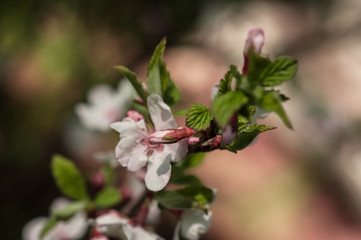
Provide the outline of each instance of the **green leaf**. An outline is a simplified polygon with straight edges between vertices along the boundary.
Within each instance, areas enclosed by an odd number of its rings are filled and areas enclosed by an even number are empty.
[[[282,105],[282,99],[279,93],[273,90],[269,91],[266,91],[261,101],[261,107],[266,110],[275,112],[281,119],[286,126],[291,129],[292,129],[292,125]]]
[[[196,203],[196,206],[198,206],[202,208],[206,204],[212,201],[213,199],[213,191],[210,189],[201,185],[196,185],[198,186],[192,186],[176,190],[176,191],[185,196],[191,197]]]
[[[173,172],[172,170],[172,175],[170,181],[171,183],[179,185],[200,185],[201,183],[201,182],[198,177],[197,177],[194,175],[188,175],[184,174],[173,177]]]
[[[189,209],[193,207],[197,207],[204,208],[205,204],[210,203],[214,198],[212,190],[201,185],[195,185],[197,186],[192,186],[175,190],[174,191],[170,190],[163,190],[159,192],[155,193],[155,197],[161,205],[167,208],[172,209]]]
[[[231,91],[231,84],[233,76],[232,72],[230,69],[225,75],[223,79],[221,79],[218,90],[216,97],[216,98],[230,91]]]
[[[87,203],[84,201],[75,201],[77,202],[72,202],[61,208],[57,209],[52,209],[51,214],[58,219],[66,220],[67,219],[71,217],[76,213],[80,211],[85,209],[87,207]]]
[[[166,42],[165,37],[157,46],[151,58],[148,66],[147,79],[147,86],[150,94],[157,94],[163,97],[163,92],[166,90],[168,83],[169,78],[169,74],[166,69],[165,63],[163,61],[163,56]]]
[[[54,218],[50,218],[43,227],[40,232],[39,239],[43,239],[46,235],[58,222],[58,220]]]
[[[197,153],[193,153],[189,154],[182,160],[178,162],[175,166],[179,167],[183,169],[194,168],[199,166],[202,162],[205,156],[205,153],[203,152],[199,152]]]
[[[86,188],[85,181],[81,174],[72,161],[60,155],[54,155],[52,159],[51,167],[53,176],[58,187],[63,194],[71,198],[77,199],[79,200],[88,199],[88,196]]]
[[[246,126],[241,126],[241,129],[238,134],[236,139],[230,144],[229,145],[230,148],[236,150],[241,150],[243,149],[253,142],[254,139],[261,133],[270,130],[275,129],[275,127],[263,125],[254,124],[250,124]]]
[[[94,202],[95,206],[100,208],[104,208],[111,207],[119,203],[120,203],[122,197],[120,191],[117,189],[113,187],[108,187],[99,192],[96,196]]]
[[[161,205],[166,208],[173,209],[178,209],[183,210],[192,208],[193,204],[193,198],[184,195],[176,191],[164,190],[155,193],[155,198],[158,202]]]
[[[261,81],[263,86],[273,86],[281,84],[284,81],[289,80],[294,77],[295,74],[297,69],[297,60],[287,57],[281,57],[276,59],[263,70],[260,76]]]
[[[173,116],[186,116],[188,112],[188,109],[180,109],[182,110],[178,110],[174,112],[173,111]]]
[[[141,99],[146,103],[148,94],[145,91],[142,84],[138,79],[135,73],[134,73],[127,68],[123,66],[116,66],[114,68],[122,73],[130,82],[138,94]]]
[[[163,94],[163,99],[166,104],[171,107],[172,107],[180,100],[181,96],[180,90],[176,87],[175,83],[170,79],[169,78],[167,87],[165,90]]]
[[[252,88],[261,84],[261,74],[271,63],[271,61],[267,58],[265,58],[258,54],[252,51],[249,51],[248,54],[249,63],[248,67],[247,78],[249,83]]]
[[[116,175],[115,174],[114,168],[109,165],[111,164],[106,164],[102,167],[101,172],[104,174],[105,178],[105,185],[108,186],[113,186],[113,183],[114,185]]]
[[[212,112],[215,119],[220,126],[220,127],[224,128],[228,123],[232,115],[248,102],[248,98],[240,91],[231,91],[217,98],[213,103]]]
[[[194,129],[201,130],[205,129],[209,126],[212,119],[212,117],[209,109],[206,107],[200,104],[193,104],[188,111],[186,121],[186,126],[187,126]]]
[[[151,121],[151,119],[149,113],[148,108],[142,104],[138,102],[134,101],[131,107],[131,109],[138,111],[140,114],[144,116],[145,120],[150,121]]]

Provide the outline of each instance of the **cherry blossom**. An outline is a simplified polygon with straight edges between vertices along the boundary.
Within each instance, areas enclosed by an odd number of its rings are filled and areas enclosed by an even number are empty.
[[[113,122],[120,120],[124,115],[128,108],[130,104],[132,99],[133,91],[132,87],[129,82],[125,80],[121,80],[116,91],[107,85],[102,84],[98,85],[91,89],[88,95],[89,104],[77,104],[75,110],[82,124],[86,127],[92,130],[96,130],[104,132],[110,130],[109,125]]]
[[[147,168],[145,179],[146,188],[153,191],[158,191],[164,188],[167,184],[170,178],[171,172],[171,162],[178,162],[188,153],[187,144],[184,140],[171,144],[159,144],[151,143],[149,139],[150,135],[157,131],[176,128],[176,122],[168,105],[164,103],[161,97],[155,94],[151,94],[147,99],[147,105],[152,121],[154,125],[154,129],[145,123],[145,120],[132,112],[120,122],[112,123],[110,127],[120,133],[120,140],[116,148],[116,158],[122,166],[127,167],[129,171],[135,172],[146,166]]]
[[[147,230],[142,227],[137,225],[133,225],[131,220],[121,216],[119,213],[114,210],[112,210],[98,217],[94,220],[96,229],[97,232],[106,236],[117,238],[120,238],[128,240],[162,240],[163,238],[152,232]],[[101,236],[96,236],[90,240],[98,240]]]

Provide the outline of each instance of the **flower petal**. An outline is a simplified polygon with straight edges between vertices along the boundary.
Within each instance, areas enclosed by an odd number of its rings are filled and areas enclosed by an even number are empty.
[[[198,240],[201,234],[203,234],[209,230],[210,224],[212,216],[212,212],[208,210],[208,214],[205,214],[202,210],[196,209],[192,210],[189,210],[184,212],[182,216],[181,229],[181,235],[185,238],[191,240]]]
[[[168,151],[164,151],[164,150],[161,152],[156,151],[149,157],[149,161],[147,167],[147,172],[145,178],[145,183],[147,188],[152,191],[158,191],[162,189],[166,186],[169,181],[171,173],[171,166],[172,154]]]
[[[176,128],[176,122],[168,105],[164,103],[162,99],[159,95],[153,94],[151,94],[147,99],[147,104],[150,115],[154,125],[156,131],[165,130],[165,129]]]
[[[122,166],[127,167],[131,171],[137,171],[141,168],[145,166],[147,161],[147,155],[145,151],[147,147],[141,143],[149,136],[148,135],[145,125],[145,123],[143,119],[137,122],[136,122],[129,118],[125,118],[124,121],[113,123],[109,126],[120,133],[120,140],[116,147],[116,159]]]
[[[174,144],[168,144],[164,145],[164,151],[167,151],[167,148],[170,153],[171,153],[172,157],[171,163],[172,162],[177,162],[183,159],[186,155],[188,151],[188,146],[187,139],[184,139]]]

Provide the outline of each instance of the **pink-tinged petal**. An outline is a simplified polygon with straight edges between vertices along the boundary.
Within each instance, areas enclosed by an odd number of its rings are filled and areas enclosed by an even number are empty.
[[[145,183],[147,188],[152,191],[160,191],[166,186],[169,181],[171,173],[171,166],[172,154],[168,151],[163,150],[162,152],[159,152],[155,150],[151,156],[150,155],[147,167],[147,172],[145,178]]]
[[[150,115],[156,131],[164,130],[167,129],[176,128],[176,122],[168,105],[164,103],[162,99],[159,95],[153,94],[152,94],[148,96],[147,100],[147,104]]]
[[[164,130],[158,131],[156,132],[151,135],[149,140],[152,144],[167,143],[174,143],[179,141],[182,139],[187,138],[196,133],[196,131],[190,128],[186,127],[185,128],[171,129]]]
[[[260,53],[263,46],[265,42],[265,38],[263,29],[259,28],[255,28],[250,30],[249,29],[248,35],[245,46],[244,52],[246,55],[248,51],[252,48],[256,53]]]
[[[133,121],[137,121],[136,122],[141,120],[144,119],[143,115],[142,115],[137,111],[133,110],[131,110],[127,112],[127,117],[133,120]]]
[[[164,151],[169,151],[169,152],[172,156],[171,162],[177,162],[181,160],[185,157],[188,152],[188,143],[187,139],[184,139],[178,142],[177,143],[164,145]]]

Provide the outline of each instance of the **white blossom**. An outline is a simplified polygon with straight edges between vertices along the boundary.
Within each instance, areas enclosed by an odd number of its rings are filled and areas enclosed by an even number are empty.
[[[128,240],[162,240],[163,238],[154,233],[143,228],[139,226],[133,226],[129,219],[126,218],[119,215],[114,209],[98,217],[94,220],[96,229],[100,233],[106,236]],[[98,238],[92,238],[92,240],[96,240]]]
[[[103,84],[98,85],[91,89],[88,95],[88,104],[77,104],[75,110],[82,124],[86,127],[92,130],[96,130],[104,132],[110,130],[109,125],[113,122],[120,120],[126,112],[131,102],[133,94],[133,89],[129,82],[125,80],[121,80],[118,86],[118,90],[113,90],[110,86]]]
[[[85,233],[88,225],[85,212],[81,211],[72,216],[68,221],[61,221],[57,223],[54,227],[50,229],[42,239],[45,240],[60,240],[67,239],[72,240],[81,239]],[[22,232],[23,240],[40,240],[40,235],[43,228],[46,224],[50,218],[44,217],[39,217],[32,220],[25,225]],[[61,208],[70,202],[63,198],[58,198],[52,203],[51,208],[52,210]]]
[[[150,135],[156,131],[176,128],[176,122],[168,105],[163,102],[162,98],[159,95],[153,94],[147,97],[147,104],[151,119],[154,125],[154,130],[147,126],[144,119],[129,117],[124,118],[122,121],[111,124],[111,128],[119,132],[120,136],[120,140],[116,148],[116,158],[122,166],[127,167],[129,171],[137,171],[146,166],[147,170],[145,176],[145,182],[148,189],[154,191],[158,191],[164,188],[167,184],[170,178],[171,172],[171,162],[178,162],[185,156],[188,150],[186,141],[183,140],[172,144],[152,144],[149,140]]]

